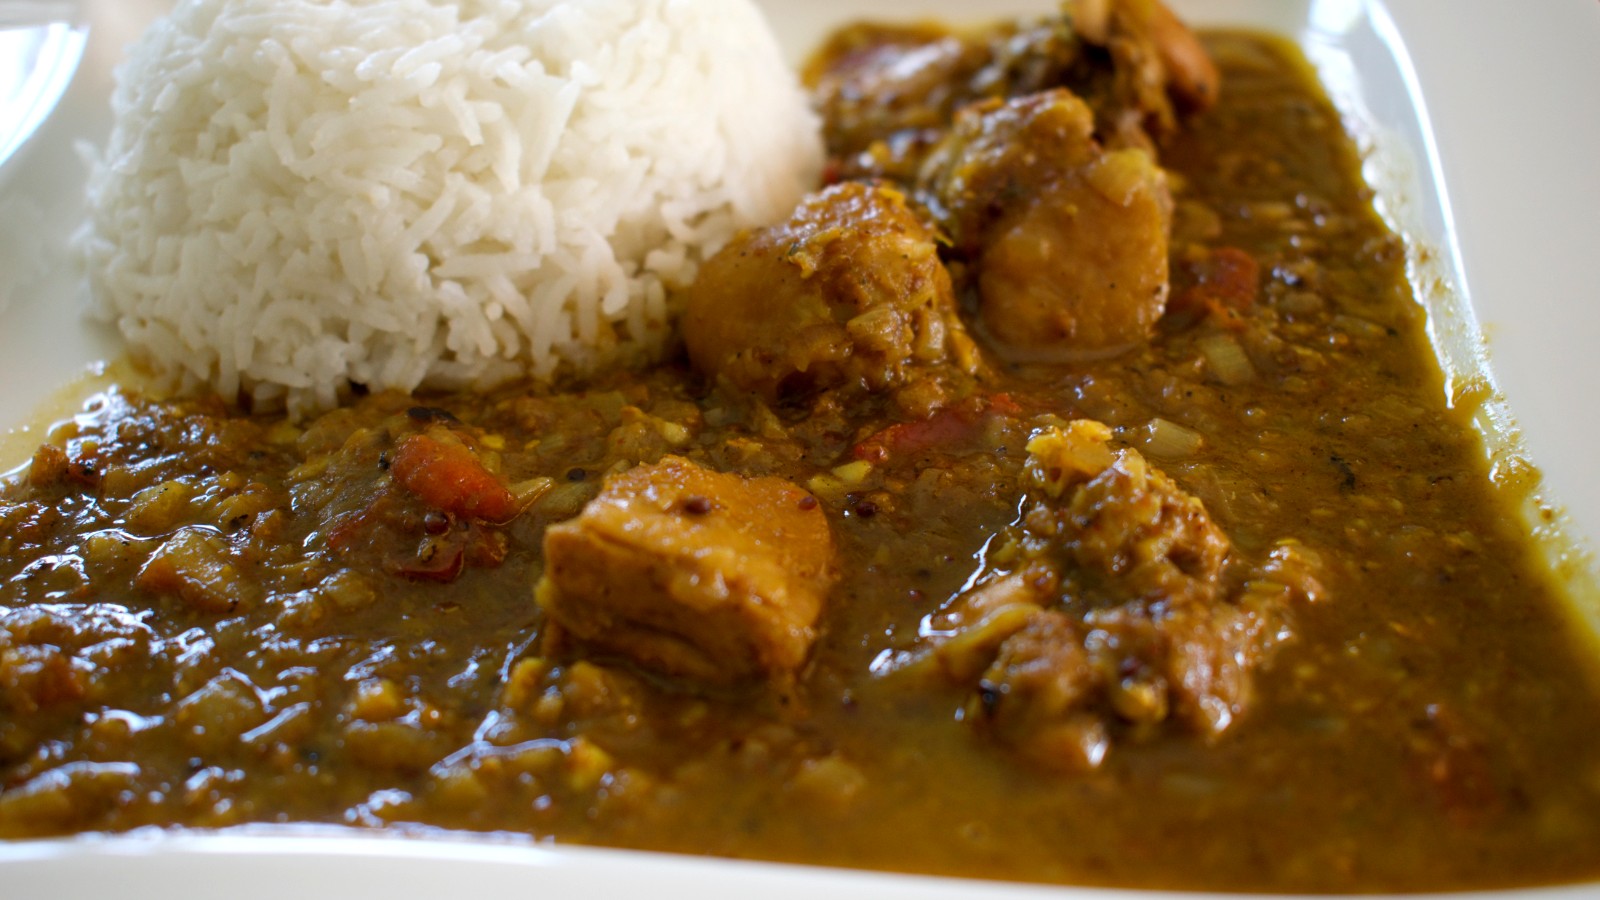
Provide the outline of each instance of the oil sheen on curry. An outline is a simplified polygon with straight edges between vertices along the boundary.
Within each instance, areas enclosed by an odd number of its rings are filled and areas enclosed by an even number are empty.
[[[827,181],[781,224],[743,234],[704,266],[683,300],[681,353],[650,370],[487,394],[369,395],[308,422],[238,412],[213,399],[151,400],[111,391],[56,431],[0,493],[0,836],[274,823],[516,833],[539,839],[894,870],[1072,883],[1249,890],[1439,889],[1600,878],[1600,707],[1588,667],[1528,546],[1500,509],[1464,409],[1450,408],[1404,273],[1404,249],[1374,213],[1342,124],[1289,44],[1250,34],[1191,34],[1157,7],[1153,16],[1057,17],[970,30],[859,25],[834,35],[805,70],[829,145]]]

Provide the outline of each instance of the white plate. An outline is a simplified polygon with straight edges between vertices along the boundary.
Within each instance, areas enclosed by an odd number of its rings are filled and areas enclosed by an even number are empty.
[[[1260,26],[1299,36],[1369,146],[1381,202],[1417,248],[1429,249],[1435,264],[1419,270],[1430,312],[1452,379],[1483,377],[1484,334],[1496,384],[1524,439],[1526,452],[1547,475],[1547,498],[1565,505],[1578,538],[1600,537],[1600,474],[1593,469],[1600,428],[1585,402],[1600,390],[1600,298],[1592,272],[1600,246],[1600,116],[1600,5],[1590,0],[1545,0],[1537,4],[1472,0],[1177,0],[1179,11],[1200,23]],[[1104,897],[1107,892],[1027,888],[598,850],[535,848],[479,841],[422,841],[364,836],[154,836],[0,844],[0,895],[20,897],[99,896],[109,884],[128,898],[273,897],[577,895],[829,897]],[[170,0],[87,0],[90,37],[81,68],[57,111],[0,171],[0,423],[24,432],[0,444],[0,463],[17,462],[20,448],[38,439],[38,411],[59,388],[117,351],[111,336],[77,318],[78,282],[67,261],[67,239],[78,218],[82,175],[73,142],[100,139],[109,127],[105,105],[117,52]],[[812,44],[831,23],[858,16],[869,0],[764,0],[772,21],[793,55]],[[870,0],[880,18],[991,16],[1050,7],[1048,0]],[[1502,459],[1518,450],[1500,422],[1491,442]],[[1594,896],[1598,886],[1497,896]],[[1568,572],[1593,584],[1593,562],[1578,557]]]

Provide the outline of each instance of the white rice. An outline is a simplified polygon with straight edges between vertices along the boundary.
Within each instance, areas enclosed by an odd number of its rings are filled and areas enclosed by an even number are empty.
[[[97,313],[115,321],[137,353],[182,388],[203,387],[300,414],[331,406],[355,383],[372,389],[487,386],[525,375],[538,378],[652,357],[670,342],[674,290],[739,229],[780,219],[812,183],[822,158],[815,122],[760,13],[746,0],[184,0],[129,51],[112,97],[115,126],[89,180],[90,219],[79,238]]]

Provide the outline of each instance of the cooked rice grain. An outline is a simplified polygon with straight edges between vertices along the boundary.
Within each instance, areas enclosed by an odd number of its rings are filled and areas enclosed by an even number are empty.
[[[740,228],[781,218],[811,183],[821,162],[815,122],[760,13],[745,0],[182,0],[130,50],[112,97],[115,126],[89,180],[91,216],[79,239],[97,313],[115,321],[136,352],[183,388],[203,387],[301,413],[333,405],[353,382],[374,389],[479,386],[650,358],[668,344],[674,311],[671,293]]]

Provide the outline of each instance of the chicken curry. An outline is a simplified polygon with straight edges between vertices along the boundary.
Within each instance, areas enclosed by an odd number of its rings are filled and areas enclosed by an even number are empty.
[[[837,33],[806,68],[831,153],[827,182],[783,223],[742,235],[707,264],[683,298],[682,353],[647,371],[481,394],[369,395],[308,422],[231,410],[218,398],[145,399],[132,390],[106,392],[66,424],[0,490],[0,837],[272,822],[514,833],[541,839],[928,873],[1123,886],[1299,891],[1445,889],[1600,878],[1600,709],[1592,670],[1525,538],[1501,508],[1463,405],[1449,406],[1405,274],[1405,250],[1375,214],[1341,123],[1292,45],[1254,34],[1189,32],[1158,5],[1127,3],[977,30],[859,25]]]

